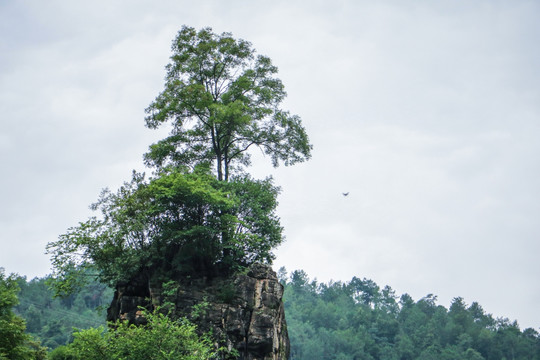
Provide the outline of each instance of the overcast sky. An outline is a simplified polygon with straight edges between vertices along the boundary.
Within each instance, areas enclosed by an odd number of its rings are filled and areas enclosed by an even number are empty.
[[[0,200],[0,267],[32,278],[51,272],[44,245],[92,214],[88,208],[105,186],[114,189],[130,177],[132,169],[143,170],[142,153],[166,133],[144,128],[144,110],[161,90],[172,39],[182,25],[211,28],[250,41],[258,52],[271,57],[288,92],[284,107],[302,118],[314,148],[312,161],[291,167],[271,168],[268,159],[260,157],[251,171],[257,178],[272,174],[282,189],[279,210],[287,240],[276,252],[275,270],[283,265],[289,270],[301,269],[320,281],[368,278],[418,299],[430,293],[438,295],[440,304],[448,307],[453,297],[462,296],[468,304],[478,301],[489,314],[517,319],[522,327],[540,328],[540,51],[540,1],[239,1],[35,1],[0,1]]]

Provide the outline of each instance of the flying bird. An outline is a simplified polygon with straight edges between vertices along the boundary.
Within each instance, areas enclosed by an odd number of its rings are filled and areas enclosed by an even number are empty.
[[[344,195],[345,197],[349,195],[349,192],[345,192],[347,193],[343,193],[343,197]]]

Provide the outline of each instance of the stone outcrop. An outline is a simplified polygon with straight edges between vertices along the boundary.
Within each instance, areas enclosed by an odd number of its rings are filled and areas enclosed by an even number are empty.
[[[230,354],[236,354],[233,358],[245,360],[278,360],[289,359],[289,343],[282,299],[283,289],[271,267],[256,263],[245,273],[228,277],[198,278],[182,278],[168,283],[166,287],[149,285],[142,281],[134,281],[118,286],[108,312],[108,320],[113,321],[121,319],[137,324],[146,322],[138,307],[142,306],[148,309],[167,303],[171,304],[177,316],[186,316],[196,323],[201,332],[211,331],[217,345],[227,348]]]

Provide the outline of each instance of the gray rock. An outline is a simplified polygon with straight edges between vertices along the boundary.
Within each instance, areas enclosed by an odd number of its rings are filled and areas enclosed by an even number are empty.
[[[135,281],[125,284],[119,284],[108,312],[108,321],[127,320],[137,325],[146,322],[139,307],[150,309],[169,303],[177,316],[186,316],[198,325],[199,332],[211,332],[216,342],[216,346],[226,347],[229,351],[236,350],[241,360],[281,360],[289,358],[289,343],[282,299],[283,289],[271,267],[263,264],[255,264],[248,269],[247,273],[227,277],[175,279],[175,287],[164,292],[160,284],[146,286],[144,281]]]

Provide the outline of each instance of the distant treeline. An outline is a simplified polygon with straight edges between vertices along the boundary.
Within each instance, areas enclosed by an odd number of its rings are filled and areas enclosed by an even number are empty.
[[[48,278],[36,278],[30,281],[23,277],[18,277],[17,282],[21,290],[18,295],[19,303],[15,308],[15,313],[26,319],[26,331],[35,338],[40,340],[42,345],[52,349],[65,344],[72,340],[72,333],[74,328],[83,329],[106,325],[106,310],[112,299],[113,291],[105,285],[93,282],[83,288],[77,293],[64,298],[54,298],[54,293],[47,284]]]
[[[436,296],[429,295],[415,302],[407,293],[398,297],[390,287],[381,288],[372,280],[355,278],[348,282],[319,283],[310,280],[304,271],[294,271],[288,277],[285,269],[280,269],[279,276],[285,287],[285,312],[291,344],[291,360],[337,359],[388,360],[504,360],[529,360],[540,359],[540,337],[538,332],[531,328],[520,330],[517,322],[502,318],[493,318],[491,314],[486,314],[481,305],[475,302],[468,306],[461,297],[454,298],[449,309],[436,303]]]
[[[281,268],[278,275],[285,288],[284,298],[288,330],[291,341],[291,360],[337,359],[342,360],[422,360],[426,359],[449,360],[512,360],[540,360],[540,334],[532,328],[521,330],[516,322],[503,318],[494,318],[475,302],[469,305],[460,297],[454,298],[449,309],[437,304],[435,295],[429,295],[416,301],[406,294],[399,296],[388,286],[381,288],[372,280],[355,278],[348,282],[319,283],[309,279],[304,271],[298,270],[289,274]],[[112,290],[98,283],[92,283],[77,294],[64,299],[54,298],[45,278],[28,281],[23,276],[17,280],[21,290],[18,296],[20,303],[14,311],[26,320],[27,332],[40,340],[42,345],[52,349],[72,341],[72,328],[84,329],[105,324],[105,309],[111,301]]]

